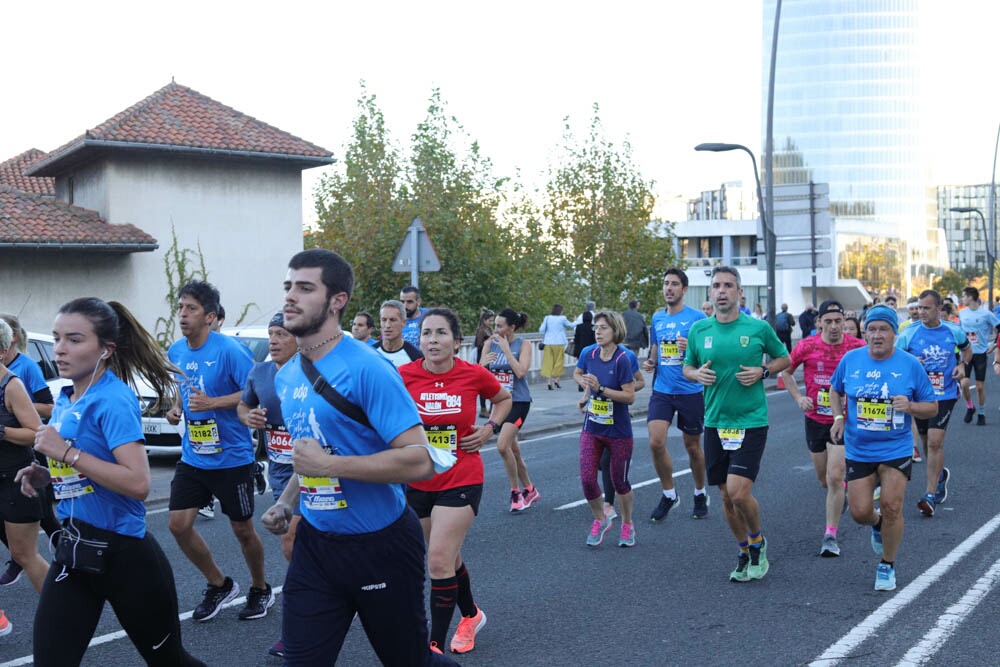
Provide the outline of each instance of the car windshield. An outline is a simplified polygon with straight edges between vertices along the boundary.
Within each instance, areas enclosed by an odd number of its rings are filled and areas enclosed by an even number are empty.
[[[269,353],[269,344],[267,338],[261,338],[241,336],[237,336],[236,339],[248,347],[252,354],[254,361],[259,363],[265,360]]]

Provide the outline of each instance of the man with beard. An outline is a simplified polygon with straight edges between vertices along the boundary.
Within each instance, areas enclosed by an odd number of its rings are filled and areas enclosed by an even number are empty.
[[[651,457],[662,487],[662,494],[650,517],[653,522],[664,521],[673,506],[679,503],[674,485],[672,460],[666,446],[668,430],[674,422],[682,433],[683,442],[688,454],[695,489],[693,500],[692,518],[700,519],[708,515],[708,496],[706,492],[704,457],[700,443],[704,420],[704,403],[702,386],[685,378],[682,371],[687,345],[687,337],[692,325],[706,316],[701,312],[684,304],[684,299],[689,283],[686,273],[678,268],[669,268],[663,276],[662,289],[667,308],[654,312],[652,319],[652,332],[649,356],[643,364],[643,370],[655,373],[647,420]]]
[[[415,347],[419,347],[420,331],[420,321],[426,309],[421,307],[421,300],[419,290],[413,285],[405,286],[401,291],[399,300],[405,306],[405,321],[402,332],[403,339]]]
[[[353,270],[345,260],[329,250],[311,249],[293,256],[285,283],[284,326],[297,340],[300,352],[276,374],[275,383],[286,427],[293,441],[293,464],[296,475],[261,520],[269,530],[280,535],[287,530],[296,504],[302,512],[284,588],[284,631],[286,665],[334,664],[356,613],[363,621],[363,627],[380,661],[386,665],[454,665],[429,645],[424,599],[425,545],[420,522],[406,503],[402,485],[445,471],[456,461],[450,452],[430,448],[417,410],[400,377],[358,341],[343,336],[339,320],[353,290]]]
[[[397,368],[402,365],[423,357],[422,353],[416,345],[403,338],[403,332],[405,324],[405,306],[402,302],[395,300],[389,300],[382,303],[380,310],[381,339],[374,345],[374,349],[380,354],[385,357]]]
[[[181,371],[179,401],[165,416],[174,426],[183,418],[187,421],[182,443],[182,455],[171,483],[169,527],[182,551],[207,579],[203,602],[192,612],[195,621],[204,622],[214,618],[224,604],[239,595],[240,586],[220,570],[208,545],[193,525],[199,509],[218,498],[238,540],[252,580],[246,606],[238,613],[241,620],[263,618],[274,601],[272,590],[265,580],[263,545],[254,528],[254,451],[249,432],[239,419],[236,409],[253,362],[248,348],[232,338],[210,330],[219,309],[219,291],[204,281],[190,281],[179,290],[179,321],[183,339],[175,342],[168,351],[169,360]]]

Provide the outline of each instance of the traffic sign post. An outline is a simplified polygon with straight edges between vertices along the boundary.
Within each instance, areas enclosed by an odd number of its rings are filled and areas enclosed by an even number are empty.
[[[393,272],[410,272],[412,286],[419,288],[419,271],[432,272],[439,271],[441,267],[440,262],[420,218],[415,217],[408,228],[407,234],[397,253],[392,266]]]

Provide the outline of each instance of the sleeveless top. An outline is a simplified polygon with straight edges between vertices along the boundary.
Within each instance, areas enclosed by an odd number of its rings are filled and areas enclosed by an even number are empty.
[[[503,387],[511,393],[513,402],[531,402],[531,396],[526,379],[517,377],[513,371],[508,360],[498,343],[491,341],[490,350],[498,355],[495,361],[488,367]],[[520,337],[516,337],[509,345],[511,352],[515,358],[519,358],[524,340]]]
[[[32,448],[24,446],[17,445],[6,440],[0,440],[0,472],[14,472],[30,464],[32,460]],[[17,428],[21,426],[15,415],[6,408],[6,390],[9,383],[16,375],[8,371],[0,382],[0,424],[9,428]]]

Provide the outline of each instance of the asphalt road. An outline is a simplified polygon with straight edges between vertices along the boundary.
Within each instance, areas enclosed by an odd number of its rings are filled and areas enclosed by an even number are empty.
[[[1000,495],[995,490],[995,462],[1000,446],[1000,416],[995,405],[1000,383],[991,375],[989,424],[983,428],[953,420],[946,441],[946,462],[952,473],[949,499],[933,519],[922,518],[914,506],[923,488],[924,466],[917,463],[904,506],[905,536],[897,561],[898,590],[889,594],[873,592],[876,558],[869,546],[869,532],[844,516],[839,530],[843,556],[834,560],[817,557],[823,530],[823,493],[815,479],[804,442],[801,414],[784,391],[769,394],[772,427],[755,493],[761,505],[771,570],[763,581],[735,585],[727,580],[737,556],[714,489],[708,520],[690,520],[692,484],[683,447],[673,433],[669,442],[682,501],[664,524],[649,524],[648,515],[658,499],[643,420],[635,421],[636,446],[631,476],[637,499],[637,547],[620,550],[616,538],[595,549],[584,545],[591,518],[582,501],[578,469],[578,430],[543,435],[524,442],[525,460],[544,498],[521,516],[508,514],[505,476],[496,451],[486,451],[486,487],[480,512],[464,548],[477,602],[489,617],[473,652],[459,660],[464,665],[531,665],[818,664],[874,665],[985,665],[998,663],[992,642],[1000,603],[993,589],[1000,575]],[[155,508],[147,520],[174,565],[187,649],[212,665],[279,665],[265,651],[280,634],[280,601],[265,620],[239,622],[233,607],[205,625],[189,620],[205,582],[176,548],[161,508]],[[0,590],[0,601],[16,628],[0,642],[0,665],[29,664],[35,595],[24,577],[14,586]],[[134,665],[141,661],[107,608],[83,665]],[[235,541],[223,516],[197,522],[223,566],[246,589],[249,580]],[[358,624],[348,636],[339,665],[378,664]],[[285,571],[276,538],[261,531],[266,548],[269,580],[278,587]]]

